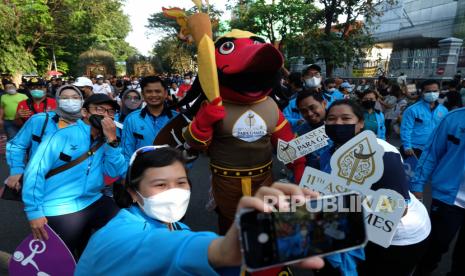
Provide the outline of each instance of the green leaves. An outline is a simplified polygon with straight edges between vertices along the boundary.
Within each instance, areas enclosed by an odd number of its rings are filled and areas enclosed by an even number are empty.
[[[20,71],[37,71],[42,74],[49,70],[52,58],[52,49],[54,50],[58,65],[58,70],[66,72],[75,68],[80,54],[90,49],[104,49],[109,51],[119,60],[123,60],[137,51],[124,40],[131,28],[128,17],[122,11],[123,0],[108,0],[90,1],[70,0],[4,0],[0,5],[0,22],[2,45],[0,52],[0,69],[4,72],[14,73]],[[70,74],[82,74],[83,72],[74,71]]]
[[[230,24],[232,28],[238,28],[250,31],[266,37],[273,43],[281,40],[281,47],[286,57],[290,58],[294,56],[305,56],[309,62],[315,62],[321,60],[326,63],[327,75],[331,76],[333,68],[347,64],[364,58],[367,51],[373,46],[374,42],[368,28],[373,25],[374,19],[382,13],[382,5],[393,5],[397,0],[310,0],[242,0],[240,4],[230,7],[234,15],[233,19]],[[361,20],[365,20],[363,24],[359,24]]]
[[[291,0],[271,1],[259,0],[255,1],[249,0],[247,1],[242,1],[242,4],[231,7],[234,17],[230,22],[231,28],[237,28],[247,30],[266,37],[272,44],[280,40],[284,44],[292,43],[298,36],[300,41],[304,31],[314,28],[311,20],[313,12],[316,12],[314,5],[305,0]]]

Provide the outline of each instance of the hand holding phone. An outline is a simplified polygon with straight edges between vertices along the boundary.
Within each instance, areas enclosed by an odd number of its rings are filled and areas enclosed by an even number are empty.
[[[240,215],[239,223],[241,243],[245,262],[249,271],[254,271],[277,266],[290,264],[312,256],[321,256],[350,250],[364,246],[367,241],[361,197],[358,193],[346,193],[313,199],[296,207],[291,204],[291,208],[280,213],[278,209],[271,213],[260,212],[255,210],[244,210]],[[290,203],[297,201],[291,199]]]
[[[214,268],[237,266],[241,264],[244,258],[243,259],[239,238],[240,234],[237,225],[232,225],[224,237],[213,240],[208,249],[208,256],[209,262]],[[256,193],[254,197],[243,196],[237,206],[238,211],[237,216],[241,210],[245,208],[249,210],[256,210],[260,212],[271,212],[273,207],[265,202],[266,198],[279,195],[293,195],[304,199],[305,197],[315,197],[319,194],[301,188],[296,185],[280,183],[275,183],[270,187],[261,187]],[[308,269],[318,269],[323,267],[324,263],[322,259],[318,257],[302,259],[298,266]],[[276,204],[280,208],[286,208],[284,201]]]

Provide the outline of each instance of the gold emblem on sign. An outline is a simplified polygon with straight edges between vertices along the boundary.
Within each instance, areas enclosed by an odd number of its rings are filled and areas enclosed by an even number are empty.
[[[338,166],[338,176],[346,180],[349,186],[352,182],[363,186],[365,180],[369,177],[373,175],[376,169],[373,155],[377,152],[373,151],[371,146],[369,143],[367,138],[365,138],[358,143],[344,152],[337,162]]]

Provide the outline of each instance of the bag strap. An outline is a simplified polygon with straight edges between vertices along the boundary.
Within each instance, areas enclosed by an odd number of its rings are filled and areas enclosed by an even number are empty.
[[[49,117],[49,115],[46,111],[46,116],[44,124],[43,124],[39,138],[40,142],[39,143],[43,140],[42,139],[43,136],[48,123]]]
[[[96,144],[87,152],[81,155],[81,156],[74,160],[70,161],[70,162],[58,167],[51,170],[46,174],[45,179],[47,179],[53,176],[71,168],[81,163],[86,160],[89,156],[93,155],[104,143],[104,142],[105,141],[101,140]]]

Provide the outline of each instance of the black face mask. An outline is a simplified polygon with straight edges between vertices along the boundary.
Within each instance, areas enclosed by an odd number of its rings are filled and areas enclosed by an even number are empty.
[[[330,125],[326,124],[325,127],[325,131],[328,136],[335,144],[340,145],[344,144],[355,136],[355,124],[336,124]]]
[[[101,131],[103,131],[102,125],[101,122],[104,118],[104,116],[102,115],[97,115],[93,114],[89,117],[89,121],[91,125],[92,126],[97,129]]]
[[[366,101],[362,101],[362,106],[366,109],[374,109],[376,102],[377,101],[367,100]]]

